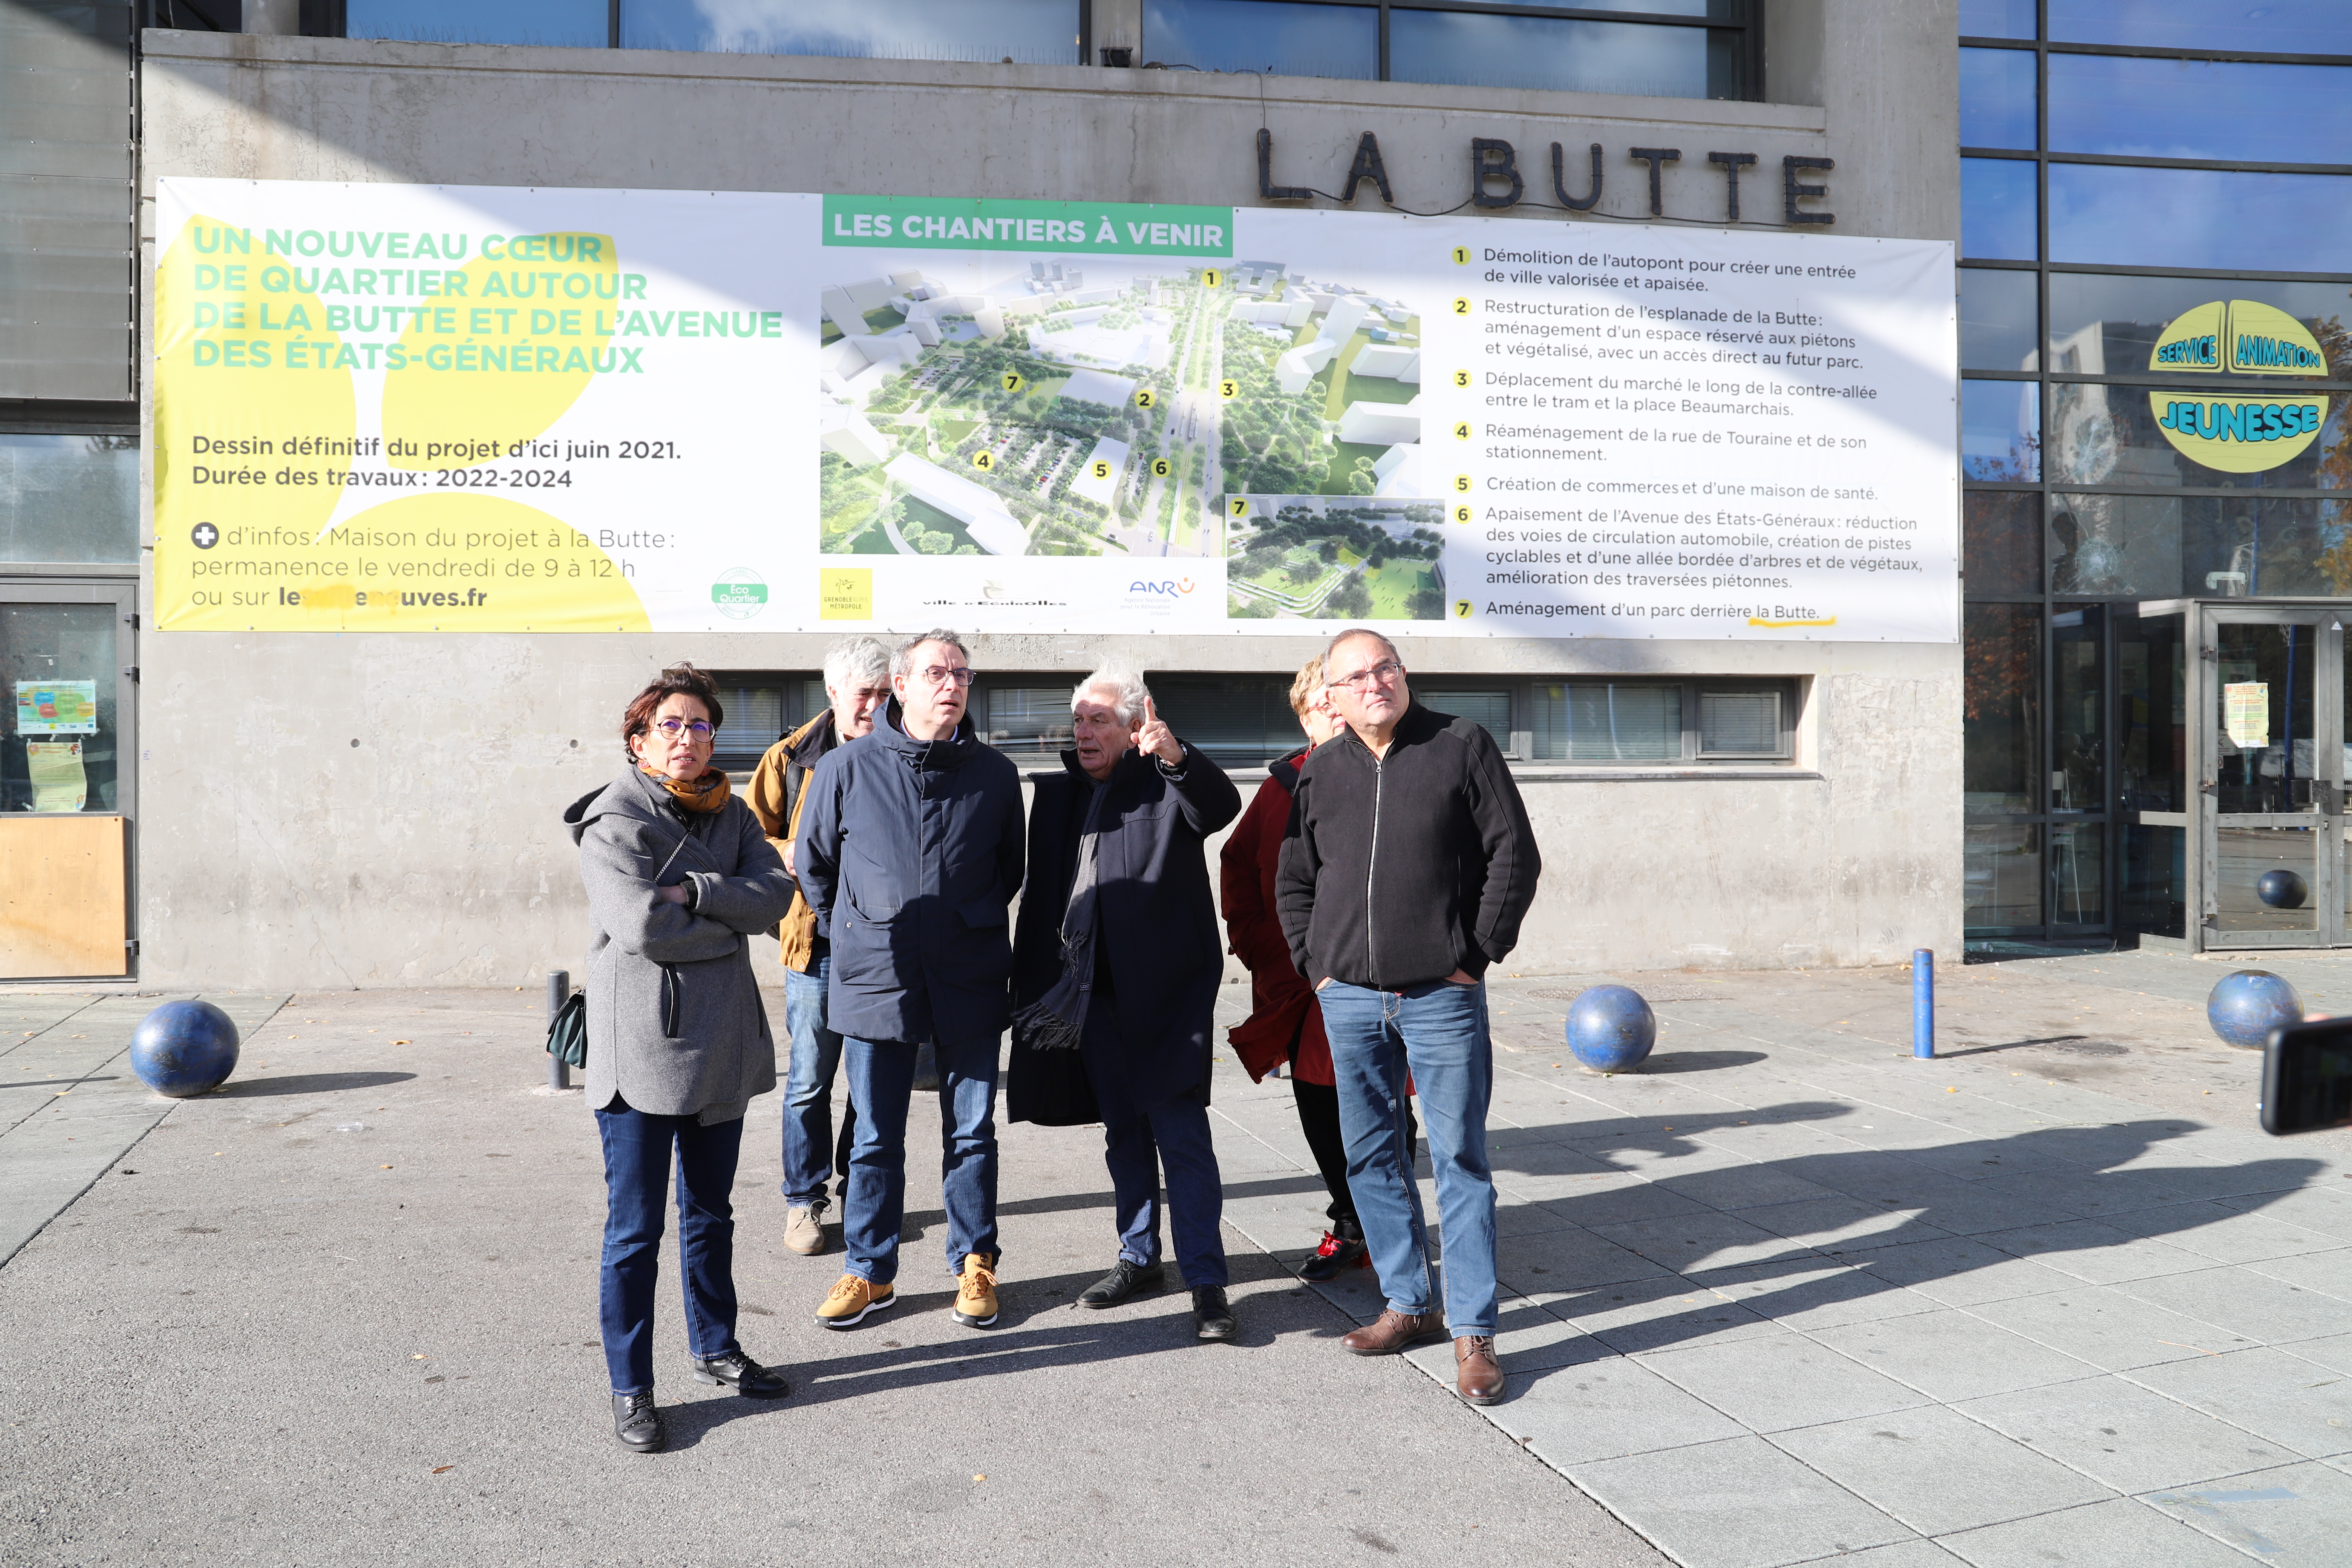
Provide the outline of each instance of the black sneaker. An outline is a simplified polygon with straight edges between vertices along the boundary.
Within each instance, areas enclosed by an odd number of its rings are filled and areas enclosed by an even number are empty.
[[[1317,1251],[1298,1270],[1298,1278],[1308,1282],[1328,1282],[1350,1268],[1370,1267],[1367,1247],[1360,1237],[1346,1237],[1326,1231]]]
[[[1237,1325],[1227,1300],[1225,1290],[1218,1287],[1202,1287],[1192,1290],[1193,1310],[1196,1338],[1207,1342],[1231,1342],[1237,1335]]]
[[[1139,1265],[1122,1258],[1115,1265],[1111,1271],[1079,1295],[1077,1304],[1091,1309],[1103,1309],[1118,1305],[1142,1292],[1160,1289],[1164,1283],[1164,1266],[1160,1264]]]
[[[634,1453],[649,1454],[660,1451],[666,1444],[665,1425],[652,1393],[635,1394],[612,1394],[615,1436],[625,1448]]]
[[[789,1392],[787,1383],[779,1371],[759,1365],[739,1348],[708,1359],[698,1358],[693,1362],[694,1376],[700,1383],[733,1387],[742,1395],[757,1398],[782,1398]]]

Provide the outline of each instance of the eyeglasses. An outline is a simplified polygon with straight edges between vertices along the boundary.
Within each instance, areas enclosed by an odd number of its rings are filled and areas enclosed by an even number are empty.
[[[913,673],[929,686],[937,687],[943,686],[950,682],[959,687],[970,687],[972,683],[975,672],[968,667],[953,667],[931,666]]]
[[[673,717],[656,720],[651,727],[674,742],[683,733],[689,735],[692,741],[698,743],[709,743],[713,734],[713,725],[702,721],[686,721]]]
[[[1390,660],[1329,681],[1327,685],[1333,688],[1344,687],[1356,690],[1362,690],[1370,684],[1388,685],[1404,675],[1405,669],[1401,662]]]

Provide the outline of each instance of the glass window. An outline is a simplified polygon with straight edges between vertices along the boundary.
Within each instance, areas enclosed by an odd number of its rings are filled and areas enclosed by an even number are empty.
[[[740,53],[1048,64],[1079,64],[1077,0],[803,0],[798,4],[716,4],[711,0],[623,0],[622,41],[624,47]]]
[[[2007,371],[2031,371],[2038,368],[2037,274],[2023,270],[1962,268],[1958,270],[1960,353],[1960,368]]]
[[[2049,829],[2051,844],[2050,882],[2054,904],[2053,922],[2063,925],[2094,925],[2105,922],[2104,859],[2105,827],[2104,824],[2053,824]]]
[[[1697,694],[1700,756],[1775,758],[1787,754],[1782,728],[1780,694],[1774,690],[1701,691]]]
[[[1959,51],[1959,89],[1960,142],[1963,146],[2032,150],[2036,144],[2036,53],[2032,50],[1963,48]]]
[[[1372,6],[1339,6],[1289,3],[1286,0],[1143,0],[1141,60],[1171,66],[1188,65],[1205,71],[1235,71],[1374,80],[1379,75],[1378,11]]]
[[[2042,583],[2041,496],[2032,492],[1970,491],[1963,495],[1963,574],[1969,595],[2007,596],[2040,594]]]
[[[2051,369],[2061,373],[2131,374],[2147,369],[2157,340],[2166,325],[2192,308],[2219,300],[2245,300],[2273,306],[2304,323],[2328,354],[2333,375],[2352,378],[2352,340],[2342,324],[2352,316],[2352,293],[2345,283],[2307,283],[2235,279],[2158,278],[2092,273],[2050,274]]]
[[[117,633],[120,612],[114,605],[23,603],[0,604],[0,699],[5,702],[5,742],[0,742],[0,812],[111,812],[117,810]]]
[[[1967,258],[1993,260],[2034,260],[2038,254],[2037,212],[2035,190],[2037,164],[2030,161],[1962,158],[1961,177],[1963,237],[1961,254]]]
[[[2123,920],[2130,929],[2179,939],[2185,935],[2186,829],[2177,826],[2126,825],[2124,829],[2122,876],[2120,892]]]
[[[1498,747],[1507,754],[1511,747],[1511,697],[1507,691],[1445,689],[1414,690],[1415,699],[1430,709],[1476,722],[1492,736]]]
[[[2039,383],[1963,379],[1961,452],[1965,478],[1990,481],[2035,481],[2041,478],[2040,388]]]
[[[2050,39],[2057,41],[2183,48],[2211,47],[2254,53],[2352,54],[2352,9],[2338,0],[2049,0]]]
[[[2055,54],[2050,57],[2050,147],[2054,151],[2126,156],[2274,163],[2333,163],[2352,133],[2352,68]]]
[[[713,761],[731,773],[753,768],[770,747],[828,705],[821,678],[797,672],[715,672],[725,719],[716,737]]]
[[[2051,616],[2052,713],[2051,810],[2084,813],[2104,809],[2104,606],[2085,605],[2058,612]]]
[[[2039,605],[1969,604],[1964,607],[1964,803],[1970,813],[2032,814],[2041,797],[2039,694],[2042,614]]]
[[[137,436],[126,433],[98,435],[0,434],[0,562],[68,564],[138,563],[139,460]]]
[[[2054,492],[2050,504],[2049,547],[2053,592],[2062,595],[2168,596],[2181,591],[2181,500],[2179,497],[2094,495]]]
[[[2330,271],[2344,269],[2352,252],[2352,176],[2053,163],[2050,169],[2050,226],[2053,261],[2236,270]]]
[[[2019,928],[2039,927],[2042,921],[2042,883],[2040,851],[2041,826],[2031,825],[1970,825],[1964,829],[1964,927],[1968,935],[1992,934]]]
[[[1390,64],[1391,79],[1465,86],[1539,89],[1696,99],[1730,93],[1733,88],[1711,79],[1709,34],[1706,29],[1498,15],[1395,9],[1391,12]],[[1737,65],[1728,50],[1717,69]]]
[[[2118,616],[2116,638],[2119,807],[2125,810],[2177,811],[2184,809],[2186,762],[2184,627],[2181,615],[2142,617],[2126,612]],[[2133,875],[2126,851],[2126,877]]]
[[[1959,36],[2032,40],[2035,36],[2036,0],[1959,0]]]
[[[1304,732],[1287,702],[1291,676],[1154,676],[1149,680],[1158,711],[1180,739],[1195,746],[1225,767],[1252,766],[1291,752],[1307,743]]]
[[[1013,752],[1057,751],[1072,742],[1072,693],[1073,682],[1040,688],[993,687],[987,691],[982,738],[992,745]]]
[[[1568,760],[1579,762],[1675,762],[1683,758],[1682,690],[1678,684],[1647,683],[1578,683],[1567,685]]]
[[[2158,389],[2061,383],[2052,386],[2048,427],[2049,477],[2055,483],[2141,487],[2301,488],[2338,489],[2352,483],[2352,454],[2346,450],[2344,395],[2292,390],[2249,394],[2222,384]],[[2316,406],[2325,407],[2317,438],[2293,455],[2262,468],[2242,472],[2207,466],[2179,447],[2158,419],[2196,420],[2200,427],[2219,429],[2226,417],[2237,430],[2253,415],[2264,425],[2283,424],[2291,410],[2300,416]],[[2234,439],[2207,445],[2200,437],[2192,449],[2235,455],[2247,450]]]
[[[506,0],[493,6],[476,0],[347,0],[345,36],[352,38],[383,38],[442,42],[604,47],[610,41],[607,0]]]

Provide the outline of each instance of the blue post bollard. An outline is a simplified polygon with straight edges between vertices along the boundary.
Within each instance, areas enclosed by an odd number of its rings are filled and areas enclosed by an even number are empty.
[[[1935,1059],[1934,956],[1932,950],[1915,950],[1913,959],[1914,1042],[1913,1054],[1915,1059]]]

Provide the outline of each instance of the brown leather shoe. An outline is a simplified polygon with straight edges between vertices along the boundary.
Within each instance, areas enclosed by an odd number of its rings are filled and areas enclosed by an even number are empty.
[[[1465,1402],[1477,1405],[1490,1405],[1499,1401],[1505,1392],[1505,1377],[1499,1366],[1494,1337],[1483,1335],[1457,1337],[1454,1342],[1457,1365],[1457,1392]]]
[[[1374,1323],[1348,1333],[1339,1342],[1344,1349],[1360,1355],[1381,1355],[1396,1353],[1413,1344],[1438,1336],[1444,1326],[1439,1313],[1406,1314],[1386,1308]]]

